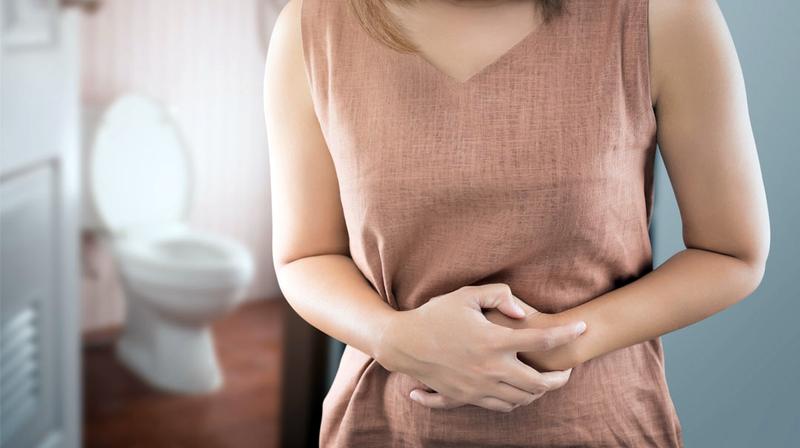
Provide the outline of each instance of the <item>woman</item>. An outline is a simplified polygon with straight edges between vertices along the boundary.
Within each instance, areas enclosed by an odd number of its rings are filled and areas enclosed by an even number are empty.
[[[278,17],[266,63],[265,106],[271,157],[274,259],[280,285],[291,306],[309,323],[348,345],[323,406],[321,446],[660,446],[683,446],[681,428],[665,380],[660,336],[708,317],[747,297],[762,280],[769,244],[768,212],[738,58],[722,15],[713,0],[515,1],[292,0]],[[654,270],[649,237],[655,145],[659,145],[679,203],[686,247]]]

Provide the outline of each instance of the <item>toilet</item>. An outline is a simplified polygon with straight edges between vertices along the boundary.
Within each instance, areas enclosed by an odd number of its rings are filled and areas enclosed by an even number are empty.
[[[166,391],[187,394],[207,393],[220,388],[223,380],[210,327],[213,322],[235,308],[241,301],[254,273],[253,257],[242,244],[230,238],[189,226],[185,220],[190,204],[192,182],[190,155],[176,123],[159,103],[145,96],[129,94],[116,99],[93,125],[85,174],[89,205],[97,226],[109,241],[120,276],[127,309],[123,332],[115,347],[116,356],[127,367],[151,385]]]

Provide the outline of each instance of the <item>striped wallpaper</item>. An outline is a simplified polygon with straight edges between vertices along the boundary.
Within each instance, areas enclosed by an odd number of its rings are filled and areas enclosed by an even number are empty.
[[[194,201],[189,221],[197,227],[229,235],[245,243],[256,257],[257,276],[248,294],[252,298],[271,298],[279,295],[271,258],[271,229],[268,155],[262,107],[262,85],[266,40],[282,0],[105,0],[97,11],[82,17],[82,100],[87,108],[100,107],[121,93],[131,91],[151,95],[168,106],[181,126],[191,147],[195,169]],[[90,235],[84,235],[84,330],[120,324],[124,309],[113,263],[103,242]]]

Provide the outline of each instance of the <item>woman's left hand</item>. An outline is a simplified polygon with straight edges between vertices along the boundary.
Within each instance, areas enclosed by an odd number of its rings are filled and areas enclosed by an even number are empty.
[[[526,313],[525,317],[521,319],[511,319],[493,310],[489,310],[484,314],[488,321],[501,325],[513,328],[544,328],[562,325],[573,318],[568,318],[558,313],[552,314],[539,311],[520,300],[522,306]],[[576,358],[573,352],[574,344],[568,343],[546,351],[526,352],[519,352],[518,356],[520,360],[541,372],[559,370],[563,370],[574,367]]]
[[[521,305],[527,315],[523,318],[510,318],[495,309],[488,310],[484,314],[489,321],[506,327],[518,329],[525,328],[543,328],[562,325],[567,322],[558,314],[543,313],[528,305],[520,299]],[[573,365],[570,343],[547,351],[527,352],[519,352],[518,356],[520,360],[541,372],[572,369]],[[421,400],[415,400],[424,405],[428,403],[436,403],[436,408],[451,409],[467,404],[432,390],[414,389],[413,394]],[[544,395],[547,391],[536,394],[534,401]]]

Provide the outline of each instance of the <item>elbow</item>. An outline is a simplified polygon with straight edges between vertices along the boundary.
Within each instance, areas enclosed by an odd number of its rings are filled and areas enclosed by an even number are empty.
[[[752,245],[746,250],[724,252],[696,246],[686,248],[708,252],[724,257],[719,259],[720,263],[714,270],[718,269],[722,276],[717,279],[726,291],[724,303],[725,308],[745,299],[755,292],[762,282],[765,275],[769,248],[769,243],[767,238],[763,244]]]
[[[752,288],[751,293],[756,290],[763,280],[766,271],[767,259],[767,254],[765,254],[763,258],[756,262],[752,262],[750,265],[752,273]]]
[[[280,277],[280,274],[283,268],[285,267],[294,260],[283,257],[277,254],[274,250],[272,260],[275,272],[277,277]]]
[[[751,232],[748,237],[728,242],[728,247],[711,247],[711,245],[693,245],[687,244],[687,248],[699,249],[725,256],[724,263],[718,266],[724,269],[724,280],[726,289],[731,293],[729,305],[743,300],[755,292],[762,282],[765,276],[770,248],[770,235],[769,226],[765,225],[755,232]]]
[[[749,257],[744,260],[750,268],[751,276],[751,289],[748,293],[748,295],[756,290],[761,283],[765,275],[770,248],[770,234],[769,227],[767,226],[758,242],[753,249]]]
[[[288,277],[290,277],[291,269],[286,269],[292,266],[294,262],[299,260],[303,257],[295,257],[283,255],[280,251],[273,251],[273,255],[272,259],[277,282],[280,289],[284,296],[288,299],[286,291],[291,281]]]
[[[278,286],[285,298],[289,300],[287,292],[291,287],[293,281],[297,278],[295,266],[297,266],[296,262],[300,261],[304,257],[294,258],[287,258],[274,256],[273,261],[274,269]]]
[[[344,256],[349,257],[349,255],[335,249],[331,250],[302,251],[284,252],[275,250],[272,257],[274,268],[279,286],[283,289],[284,285],[301,278],[310,274],[298,274],[298,270],[303,271],[311,267],[316,266],[322,261],[332,259],[329,257],[337,257]]]
[[[767,238],[763,244],[761,244],[746,257],[739,257],[744,266],[744,272],[740,274],[744,284],[744,292],[742,299],[746,298],[756,291],[764,279],[769,251],[769,238]]]
[[[749,264],[750,273],[749,278],[749,285],[747,289],[745,297],[749,296],[759,287],[764,277],[766,269],[766,259],[762,262],[754,263]]]
[[[298,251],[291,252],[274,249],[272,255],[272,260],[275,272],[280,281],[281,273],[286,267],[298,261],[313,255],[302,253]]]

